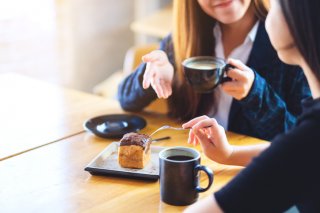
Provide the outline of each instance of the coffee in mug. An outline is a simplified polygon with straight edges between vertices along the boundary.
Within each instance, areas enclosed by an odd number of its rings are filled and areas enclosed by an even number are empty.
[[[223,59],[218,58],[209,56],[200,56],[196,57],[192,57],[187,59],[182,62],[185,77],[187,81],[197,92],[204,93],[212,92],[214,88],[215,88],[220,84],[226,81],[232,80],[228,77],[225,77],[226,73],[230,68],[235,68],[231,65],[225,63]]]
[[[209,189],[212,184],[213,180],[213,173],[208,167],[200,165],[200,153],[196,150],[191,148],[183,147],[174,147],[163,150],[159,153],[160,181],[160,188],[161,200],[166,203],[179,206],[188,205],[193,203],[197,201],[199,194],[199,192],[203,192]],[[204,171],[208,177],[208,183],[207,187],[203,188],[199,187],[199,171]]]
[[[212,62],[208,61],[191,61],[188,65],[187,64],[188,68],[201,70],[207,70],[216,69],[217,66],[216,65],[212,60]]]

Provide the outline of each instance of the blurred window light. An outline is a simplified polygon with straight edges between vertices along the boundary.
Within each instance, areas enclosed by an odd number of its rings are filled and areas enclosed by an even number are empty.
[[[57,31],[56,10],[56,0],[0,0],[0,30],[0,56],[0,74],[4,72],[15,72],[33,77],[45,79],[56,79],[56,66],[57,62],[56,55]]]
[[[52,27],[55,23],[55,0],[0,0],[0,21],[7,21],[19,19],[21,20],[24,19],[36,25],[43,30],[47,30],[51,31]]]

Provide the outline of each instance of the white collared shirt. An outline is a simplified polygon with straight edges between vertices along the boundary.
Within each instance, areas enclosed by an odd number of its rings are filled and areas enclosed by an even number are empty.
[[[214,117],[218,123],[226,129],[228,129],[228,120],[232,101],[233,97],[229,95],[222,90],[219,85],[215,90],[214,94],[217,105],[216,113],[211,115],[211,117]],[[228,57],[231,58],[237,59],[241,61],[246,64],[253,46],[254,41],[258,30],[259,22],[257,22],[253,27],[242,44],[234,49],[232,51]],[[222,35],[220,26],[217,22],[213,30],[213,34],[215,38],[216,43],[215,50],[215,56],[222,59],[226,60],[222,40]]]

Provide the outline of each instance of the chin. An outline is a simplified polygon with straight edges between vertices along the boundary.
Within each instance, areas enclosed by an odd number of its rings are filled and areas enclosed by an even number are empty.
[[[234,14],[230,15],[231,14],[227,14],[222,17],[218,19],[217,19],[220,23],[225,24],[230,24],[234,23],[238,21],[242,18],[242,16],[238,14]]]

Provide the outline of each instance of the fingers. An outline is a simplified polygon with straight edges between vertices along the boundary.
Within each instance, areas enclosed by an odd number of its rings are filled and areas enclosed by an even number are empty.
[[[214,118],[209,118],[206,116],[202,116],[194,119],[184,124],[183,123],[183,127],[192,127],[189,133],[188,143],[191,144],[196,145],[200,144],[202,148],[203,152],[209,159],[222,163],[227,162],[227,160],[230,156],[232,152],[232,148],[229,144],[227,140],[224,128],[218,124]]]
[[[160,82],[161,80],[162,79],[158,79],[152,78],[151,83],[152,88],[154,89],[158,97],[159,98],[165,97],[164,96],[164,94],[163,89]]]
[[[251,69],[248,67],[242,62],[240,60],[229,58],[227,61],[228,63],[236,67],[237,69],[245,71],[246,70]]]
[[[244,81],[248,78],[247,77],[245,72],[241,70],[236,68],[237,69],[231,69],[227,71],[227,76],[233,79],[234,80],[240,81]]]
[[[221,85],[222,90],[228,94],[229,95],[238,100],[240,100],[247,96],[248,92],[249,93],[251,86],[246,84],[242,82],[234,81],[229,81],[231,82],[226,82]]]
[[[188,144],[192,144],[194,140],[194,135],[192,130],[190,130],[189,133],[188,140]]]
[[[201,116],[196,118],[195,118],[188,122],[182,125],[183,128],[192,128],[189,132],[188,143],[190,144],[197,145],[201,142],[202,142],[200,138],[195,135],[201,134],[202,135],[207,135],[211,132],[207,130],[207,127],[211,123],[210,120],[212,119],[207,116]],[[206,129],[201,129],[201,127],[203,128],[205,127]],[[197,129],[194,129],[194,127],[197,127]],[[206,136],[207,138],[208,140],[208,136]]]
[[[194,125],[192,129],[196,131],[197,131],[205,127],[210,133],[210,135],[212,135],[214,137],[220,134],[220,127],[216,120],[217,119],[212,118],[211,119],[207,119],[199,121],[198,123]],[[209,126],[211,127],[208,127]]]
[[[228,63],[236,67],[233,69],[228,70],[227,75],[229,77],[236,80],[242,81],[246,81],[248,77],[248,75],[247,73],[251,71],[251,69],[239,60],[233,59],[228,59]]]
[[[144,89],[150,88],[149,87],[151,83],[151,80],[155,73],[154,72],[151,68],[151,63],[147,63],[146,68],[144,73],[142,85]]]
[[[153,78],[151,80],[151,85],[154,90],[156,93],[158,97],[158,98],[162,98],[166,99],[167,98],[172,94],[172,90],[171,85],[170,83],[163,80],[164,79],[159,79]]]
[[[246,97],[249,93],[255,78],[255,75],[253,71],[239,60],[231,59],[229,59],[228,62],[236,67],[232,69],[228,70],[227,75],[229,77],[233,80],[222,83],[221,87],[223,90],[234,98],[238,100],[240,100]]]
[[[145,71],[143,77],[142,85],[144,89],[150,88],[150,84],[152,86],[156,93],[159,99],[160,98],[168,98],[172,93],[172,88],[171,84],[173,77],[173,67],[168,60],[167,56],[165,52],[161,50],[156,50],[147,54],[142,57],[142,60],[147,63]]]
[[[193,130],[190,130],[189,132],[188,143],[194,145],[195,146],[199,144],[199,141],[195,135]]]
[[[142,57],[142,61],[146,63],[149,62],[161,62],[165,61],[166,55],[163,51],[159,50],[155,50],[143,56]]]
[[[209,149],[209,146],[212,146],[213,144],[211,140],[208,136],[208,135],[203,132],[200,130],[191,130],[194,132],[195,138],[198,142],[199,143],[201,144],[203,150],[205,151]]]
[[[230,93],[237,93],[242,91],[240,91],[241,89],[243,84],[241,82],[233,81],[228,81],[230,82],[226,82],[221,85],[222,88],[225,92]]]
[[[224,128],[217,123],[216,119],[212,118],[210,118],[207,116],[201,116],[196,118],[195,118],[188,122],[182,125],[183,128],[193,128],[191,129],[195,132],[193,133],[189,133],[189,136],[191,136],[190,141],[187,142],[191,143],[194,139],[194,136],[191,134],[194,134],[198,136],[199,132],[199,130],[203,130],[205,127],[205,131],[202,132],[202,134],[207,135],[215,136],[220,134],[220,128]]]
[[[172,88],[171,83],[156,76],[156,70],[155,72],[154,68],[150,68],[151,66],[150,61],[147,65],[143,78],[142,87],[145,89],[149,88],[150,86],[151,85],[155,91],[159,99],[160,98],[168,98],[172,93]]]
[[[143,56],[142,57],[142,61],[146,63],[147,63],[146,68],[143,79],[143,88],[145,89],[149,88],[150,85],[152,80],[152,77],[154,77],[155,73],[154,69],[152,67],[152,63],[161,63],[165,61],[166,60],[162,60],[166,57],[166,55],[163,51],[159,50],[155,50]]]
[[[207,119],[211,119],[207,116],[199,116],[201,117],[197,117],[191,120],[186,123],[185,123],[181,126],[186,129],[190,128],[194,128],[192,127],[199,122],[199,121]]]
[[[153,62],[160,59],[161,56],[158,54],[158,52],[153,51],[143,56],[142,57],[142,61],[146,63],[149,62]]]
[[[162,81],[162,85],[164,93],[164,97],[162,98],[168,98],[172,93],[172,87],[170,83],[166,81]]]
[[[204,135],[208,134],[204,132],[206,131],[198,130],[196,131],[192,129],[192,130],[189,131],[188,144],[191,144],[195,146],[201,143],[202,142],[197,135],[202,134],[200,135]],[[207,139],[209,138],[207,135]],[[205,135],[204,137],[206,137]]]

